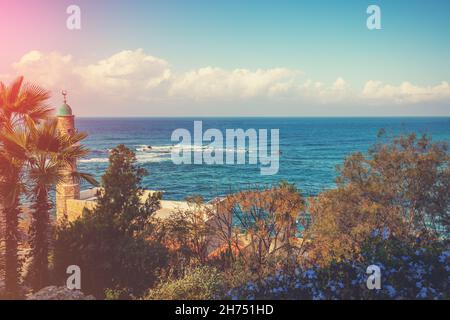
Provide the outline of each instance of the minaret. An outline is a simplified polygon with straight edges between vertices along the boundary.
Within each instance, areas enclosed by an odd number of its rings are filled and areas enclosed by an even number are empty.
[[[73,178],[70,173],[76,171],[77,164],[74,161],[67,169],[67,174],[60,183],[56,186],[56,210],[57,220],[58,220],[68,215],[67,208],[67,200],[72,199],[80,199],[80,185],[78,180]],[[58,129],[61,134],[73,135],[76,133],[75,120],[71,107],[67,103],[67,91],[61,91],[64,98],[64,104],[58,109],[57,116],[57,121]]]

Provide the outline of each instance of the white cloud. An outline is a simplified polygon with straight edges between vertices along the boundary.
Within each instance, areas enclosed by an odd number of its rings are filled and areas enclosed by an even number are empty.
[[[384,84],[380,81],[369,80],[365,85],[361,95],[363,99],[370,101],[373,103],[385,103],[383,104],[392,103],[401,104],[410,103],[415,104],[417,103],[450,100],[450,87],[447,81],[435,86],[428,86],[422,87],[414,85],[409,82],[404,82],[398,86]]]
[[[107,58],[90,64],[83,64],[75,59],[70,55],[64,55],[57,52],[52,52],[47,54],[37,51],[31,51],[23,56],[20,60],[12,65],[15,75],[25,75],[27,81],[34,82],[54,92],[58,92],[64,88],[79,95],[95,95],[95,100],[102,98],[107,100],[126,99],[135,99],[140,100],[145,99],[157,92],[160,96],[164,94],[160,92],[165,82],[171,78],[171,72],[167,61],[145,54],[141,48],[133,51],[122,51]],[[13,77],[4,75],[3,79]]]
[[[193,98],[195,100],[215,98],[244,99],[266,96],[271,95],[276,91],[278,87],[286,84],[298,75],[298,71],[289,70],[284,68],[277,68],[264,70],[260,69],[253,71],[246,69],[225,70],[220,68],[207,67],[177,75],[172,82],[168,94],[172,96]]]
[[[44,53],[37,51],[31,51],[23,56],[20,60],[12,65],[14,73],[26,76],[27,81],[32,81],[55,92],[64,88],[91,101],[109,100],[117,102],[154,101],[177,105],[180,101],[198,103],[202,101],[219,103],[233,100],[278,102],[289,101],[290,103],[307,105],[316,104],[332,106],[336,104],[357,105],[407,105],[434,102],[450,102],[450,85],[446,82],[433,86],[418,86],[406,81],[397,86],[371,80],[366,83],[362,91],[358,92],[340,76],[332,84],[305,78],[301,71],[282,68],[259,69],[255,70],[243,69],[226,69],[209,66],[186,72],[174,72],[166,60],[146,54],[142,49],[122,51],[104,59],[88,63],[83,63],[74,59],[71,55],[66,55],[56,52]]]
[[[44,87],[51,88],[58,86],[73,85],[74,76],[73,63],[73,59],[71,55],[63,55],[57,52],[51,52],[47,54],[44,54],[38,51],[31,51],[26,54],[17,62],[13,64],[13,68],[18,74],[27,76],[27,80],[33,81]]]
[[[283,97],[281,98],[297,101],[302,101],[310,103],[316,103],[323,104],[340,102],[345,99],[350,98],[353,92],[348,83],[341,77],[339,77],[332,83],[328,85],[322,82],[309,79],[302,81],[296,81],[292,80],[284,83],[278,83],[271,87],[271,96],[278,98]]]
[[[171,75],[168,63],[164,60],[145,54],[141,48],[134,51],[123,51],[113,55],[108,58],[87,66],[80,66],[75,69],[80,76],[86,86],[93,90],[101,91],[110,94],[129,96],[132,94],[139,95],[145,94],[146,90],[156,88],[169,79]]]
[[[339,77],[339,79],[338,77],[334,83],[333,82],[332,89],[335,91],[344,91],[348,89],[348,85],[346,81],[341,77]]]

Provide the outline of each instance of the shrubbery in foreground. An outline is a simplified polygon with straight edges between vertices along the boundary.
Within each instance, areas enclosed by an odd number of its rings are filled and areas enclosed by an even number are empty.
[[[384,240],[374,236],[366,244],[361,261],[347,261],[335,262],[326,267],[313,266],[307,269],[297,269],[294,274],[288,274],[281,272],[257,282],[249,282],[237,288],[232,289],[227,292],[226,299],[313,299],[317,300],[328,299],[450,299],[450,243],[434,243],[432,248],[409,246],[404,245],[393,239]],[[367,285],[368,275],[366,271],[369,265],[375,265],[381,268],[381,290],[368,290]]]
[[[98,298],[103,298],[106,292],[107,298],[120,298],[141,295],[156,283],[159,269],[166,267],[167,257],[167,249],[158,242],[147,240],[145,231],[148,226],[153,215],[159,207],[160,194],[150,195],[142,204],[143,189],[141,185],[142,179],[146,171],[136,166],[135,154],[124,146],[120,145],[111,151],[110,165],[102,180],[102,191],[99,197],[98,204],[92,212],[86,212],[78,220],[59,226],[57,231],[55,245],[55,272],[58,283],[62,283],[67,277],[66,268],[70,265],[79,265],[82,271],[83,283],[82,288],[84,293],[93,294]]]
[[[336,189],[323,192],[313,199],[304,200],[296,187],[285,183],[262,190],[249,190],[228,196],[211,209],[211,215],[195,202],[191,211],[174,213],[163,222],[151,218],[159,206],[159,198],[151,197],[142,205],[141,177],[145,173],[135,165],[135,155],[122,146],[112,152],[110,167],[103,178],[104,192],[100,197],[97,209],[70,225],[58,234],[55,253],[55,265],[66,266],[71,263],[81,265],[90,290],[102,298],[105,291],[108,299],[139,297],[148,299],[449,299],[450,249],[448,240],[450,175],[449,159],[446,145],[432,142],[425,136],[419,139],[414,135],[398,138],[390,145],[376,145],[366,157],[359,153],[349,156],[340,170]],[[367,267],[377,265],[381,272],[381,290],[368,290],[367,285]],[[211,252],[207,250],[214,240],[224,245]],[[204,214],[215,219],[204,222]],[[56,268],[58,274],[65,275],[63,270]]]
[[[208,266],[203,266],[190,271],[187,275],[177,280],[171,280],[161,284],[156,288],[150,291],[145,297],[145,299],[154,300],[179,300],[183,299],[188,300],[207,300],[219,298],[223,295],[226,289],[225,279],[222,273],[216,269]]]

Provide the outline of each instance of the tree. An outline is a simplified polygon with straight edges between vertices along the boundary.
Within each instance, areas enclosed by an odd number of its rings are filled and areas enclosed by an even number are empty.
[[[170,273],[175,274],[184,274],[185,269],[207,263],[211,241],[214,231],[208,223],[208,220],[213,217],[213,212],[211,207],[204,203],[202,196],[193,196],[185,198],[190,208],[186,209],[180,209],[173,211],[166,219],[157,219],[155,222],[156,228],[154,236],[166,246],[171,254]]]
[[[25,131],[28,123],[36,123],[48,117],[52,109],[46,105],[49,96],[49,92],[37,86],[29,84],[23,84],[23,77],[19,77],[8,86],[0,81],[0,209],[3,209],[3,218],[5,238],[5,280],[6,290],[11,297],[16,297],[19,293],[18,287],[20,282],[21,264],[18,256],[19,236],[20,197],[24,191],[24,186],[23,182],[24,174],[24,161],[14,156],[16,150],[8,148],[3,142],[3,136],[6,131],[13,131],[18,128]]]
[[[111,151],[109,162],[109,166],[105,174],[102,178],[102,189],[98,199],[97,213],[108,215],[115,223],[120,230],[130,235],[135,235],[145,230],[153,215],[160,207],[160,201],[162,194],[158,192],[147,195],[146,201],[142,201],[145,191],[142,186],[142,179],[147,175],[147,171],[143,168],[136,166],[136,158],[134,153],[123,145],[119,145]]]
[[[2,180],[0,182],[0,192],[4,215],[2,223],[5,225],[4,231],[5,243],[5,280],[6,290],[11,297],[15,297],[19,294],[19,290],[18,286],[20,281],[21,262],[18,255],[19,242],[20,238],[19,225],[19,217],[21,213],[20,204],[20,196],[23,192],[25,186],[21,183],[23,175],[22,166],[22,162],[11,156],[7,151],[0,152],[0,163]]]
[[[369,152],[368,156],[358,153],[349,156],[339,170],[338,185],[337,189],[324,192],[310,202],[310,213],[313,221],[309,233],[311,248],[310,256],[317,262],[326,263],[345,258],[359,259],[361,244],[374,232],[382,234],[386,237],[392,236],[403,241],[410,242],[433,240],[449,234],[450,175],[449,158],[446,145],[442,143],[434,143],[425,135],[419,138],[412,134],[395,139],[391,144],[376,144]]]
[[[86,293],[93,294],[101,298],[107,289],[124,289],[134,295],[139,295],[154,284],[158,270],[166,265],[166,250],[162,245],[147,238],[147,234],[152,216],[160,207],[160,193],[146,195],[141,184],[146,171],[136,166],[136,158],[134,153],[123,145],[119,145],[111,151],[108,168],[102,179],[102,186],[96,207],[93,211],[86,210],[80,218],[75,221],[59,226],[56,234],[55,251],[55,269],[58,279],[62,282],[66,277],[66,269],[68,265],[79,265],[82,271],[82,290]]]
[[[53,110],[47,104],[50,94],[48,91],[36,85],[23,82],[24,78],[23,77],[19,77],[8,86],[1,82],[0,83],[0,128],[24,127],[26,119],[35,123],[39,123],[40,121],[48,118]]]
[[[234,243],[233,247],[239,251],[241,257],[247,260],[247,265],[252,267],[255,272],[261,273],[268,264],[272,258],[282,257],[284,261],[284,266],[288,267],[290,261],[301,248],[302,241],[298,239],[301,224],[305,222],[302,217],[305,209],[305,202],[301,195],[295,187],[286,183],[282,183],[278,186],[263,190],[250,190],[231,195],[221,202],[221,210],[229,214],[229,220],[235,229]],[[218,223],[218,228],[224,227],[225,231],[219,234],[228,234],[229,226],[228,222],[222,225]]]
[[[25,163],[27,183],[30,187],[30,191],[32,202],[31,210],[32,216],[29,233],[31,250],[29,255],[32,259],[28,272],[28,277],[32,286],[36,290],[48,284],[48,278],[50,219],[49,211],[52,207],[49,197],[49,191],[69,174],[78,180],[82,179],[94,185],[98,184],[90,174],[74,171],[73,165],[77,159],[87,155],[89,151],[79,143],[87,136],[83,132],[68,136],[59,132],[56,119],[50,119],[37,125],[28,122],[27,129],[5,130],[3,137],[3,143],[15,158]]]

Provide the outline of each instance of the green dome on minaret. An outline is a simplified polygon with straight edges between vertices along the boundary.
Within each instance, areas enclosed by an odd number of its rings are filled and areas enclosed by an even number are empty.
[[[64,97],[64,103],[58,110],[57,116],[72,116],[72,111],[71,107],[67,104],[66,95],[67,97],[67,93],[68,92],[64,91],[62,93]]]
[[[58,116],[71,116],[72,114],[72,110],[70,106],[68,104],[64,103],[58,110]]]

